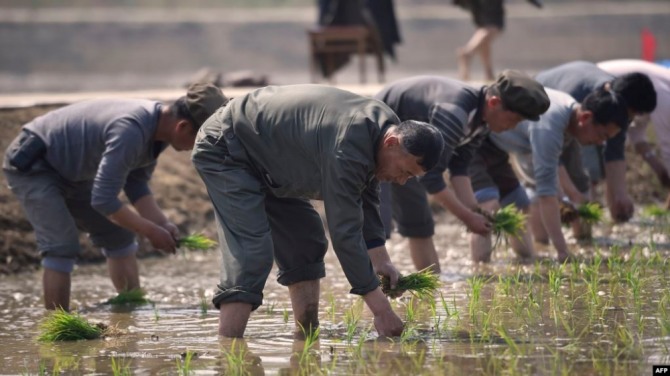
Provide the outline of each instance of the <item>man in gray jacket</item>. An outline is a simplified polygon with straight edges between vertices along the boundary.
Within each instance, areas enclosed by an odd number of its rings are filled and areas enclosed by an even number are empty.
[[[158,206],[148,186],[159,155],[168,145],[178,150],[192,150],[198,128],[218,108],[227,102],[220,89],[212,85],[196,84],[188,89],[187,95],[170,105],[148,100],[133,99],[123,100],[113,99],[86,101],[64,107],[37,118],[24,126],[22,132],[7,149],[3,167],[9,186],[19,199],[35,231],[38,248],[42,257],[44,301],[46,309],[69,309],[71,275],[79,250],[79,229],[87,232],[95,245],[101,248],[106,258],[111,279],[118,292],[140,288],[137,262],[135,233],[145,236],[155,248],[170,252],[175,252],[177,229],[166,217]],[[122,203],[117,196],[123,190],[135,211]]]
[[[443,147],[442,136],[433,126],[417,122],[401,122],[390,108],[379,101],[327,86],[313,85],[268,86],[235,99],[212,116],[199,131],[192,159],[206,186],[215,208],[222,254],[221,278],[213,302],[219,310],[219,334],[226,337],[242,337],[251,312],[262,304],[263,289],[274,259],[279,269],[278,282],[289,287],[297,334],[299,326],[308,331],[318,327],[319,279],[325,276],[324,257],[327,247],[322,221],[307,199],[323,200],[333,248],[352,287],[351,293],[361,295],[374,315],[376,330],[383,336],[400,335],[404,326],[379,288],[378,274],[389,276],[393,288],[399,276],[386,251],[384,229],[379,215],[378,180],[403,184],[409,178],[422,175],[436,164]]]

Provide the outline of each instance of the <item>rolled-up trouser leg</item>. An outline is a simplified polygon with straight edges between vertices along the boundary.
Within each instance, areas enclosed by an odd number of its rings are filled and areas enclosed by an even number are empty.
[[[275,258],[278,268],[278,282],[283,285],[291,285],[299,282],[319,279],[325,277],[325,270],[324,257],[328,247],[322,220],[309,201],[305,199],[293,198],[279,198],[267,193],[265,203],[266,212],[269,218],[273,241]]]
[[[234,160],[227,153],[226,146],[221,144],[222,140],[205,137],[197,141],[192,157],[193,163],[205,184],[214,207],[217,220],[221,254],[221,280],[212,302],[218,308],[222,303],[242,302],[251,304],[254,311],[262,303],[263,289],[273,263],[273,246],[269,222],[265,210],[265,195],[262,184],[244,161]],[[233,134],[226,142],[235,142]]]
[[[30,171],[24,173],[13,170],[4,170],[9,186],[21,203],[27,218],[34,230],[38,249],[42,258],[42,266],[63,273],[71,273],[74,267],[76,258],[80,252],[79,233],[76,223],[68,208],[64,194],[67,185],[59,175],[44,162],[40,159]]]

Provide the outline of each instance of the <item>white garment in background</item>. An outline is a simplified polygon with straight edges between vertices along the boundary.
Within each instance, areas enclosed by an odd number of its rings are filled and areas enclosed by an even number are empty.
[[[660,65],[641,60],[627,59],[614,60],[604,61],[597,64],[599,68],[607,72],[616,76],[620,76],[631,73],[637,72],[645,74],[650,78],[654,86],[657,96],[657,105],[655,110],[648,116],[636,116],[628,130],[628,141],[634,144],[647,140],[646,130],[650,120],[653,125],[658,145],[660,149],[662,160],[667,170],[670,171],[670,69]]]

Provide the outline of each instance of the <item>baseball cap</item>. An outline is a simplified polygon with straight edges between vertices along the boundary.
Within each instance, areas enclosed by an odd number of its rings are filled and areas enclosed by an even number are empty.
[[[516,112],[527,119],[535,121],[539,120],[540,115],[547,111],[550,105],[550,101],[542,85],[531,77],[519,71],[513,70],[504,70],[493,85],[498,89],[503,106],[510,111]]]
[[[192,84],[188,87],[185,99],[186,106],[192,118],[196,122],[195,126],[199,127],[217,110],[228,102],[228,98],[223,94],[220,88],[210,83],[204,83],[200,82]]]

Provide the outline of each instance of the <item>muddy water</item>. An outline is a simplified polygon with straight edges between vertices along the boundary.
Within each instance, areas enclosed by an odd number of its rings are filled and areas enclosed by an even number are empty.
[[[80,265],[73,276],[72,303],[86,319],[116,326],[122,334],[101,340],[66,343],[40,343],[35,340],[44,313],[40,303],[40,273],[0,277],[0,374],[113,374],[113,363],[137,375],[178,374],[185,368],[193,374],[380,374],[524,374],[547,375],[580,374],[651,374],[651,364],[670,364],[670,322],[658,307],[667,306],[668,276],[667,255],[670,247],[663,229],[652,232],[639,221],[621,226],[600,225],[595,232],[595,245],[573,245],[573,250],[584,255],[583,264],[565,266],[559,292],[553,296],[547,271],[558,266],[550,262],[519,266],[509,251],[498,250],[491,265],[473,265],[469,262],[466,232],[443,213],[438,216],[437,243],[441,258],[443,287],[435,305],[411,302],[408,296],[393,303],[403,317],[415,316],[407,336],[392,342],[377,340],[371,328],[371,316],[354,296],[347,294],[349,287],[332,252],[328,252],[328,277],[322,281],[321,328],[320,340],[307,350],[304,341],[294,340],[287,290],[275,282],[273,273],[267,283],[264,304],[252,316],[244,341],[233,342],[217,338],[217,312],[209,304],[218,274],[218,253],[187,253],[164,259],[141,260],[142,283],[154,305],[115,308],[101,303],[114,295],[103,265]],[[621,254],[625,267],[619,272],[608,272],[607,261],[602,262],[595,289],[590,289],[588,269],[596,252],[612,259]],[[389,244],[395,264],[404,274],[413,271],[403,240],[395,235]],[[346,333],[351,311],[361,316],[351,336]],[[630,257],[629,244],[647,244],[632,253],[640,263],[632,264],[622,257]],[[473,277],[482,282],[479,301],[474,301]],[[641,287],[624,281],[627,274],[639,277]],[[551,250],[544,250],[544,256],[552,256]],[[193,358],[185,365],[189,353]]]

